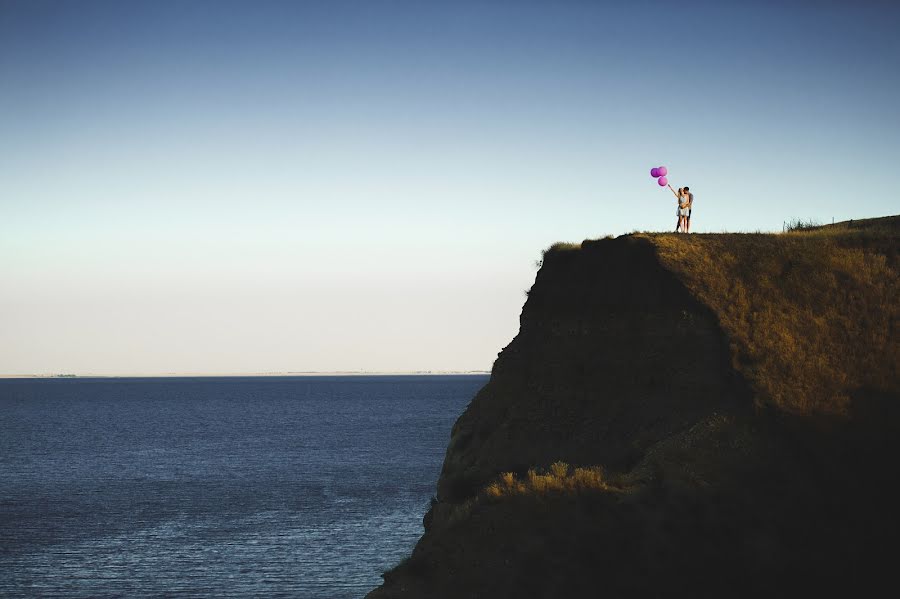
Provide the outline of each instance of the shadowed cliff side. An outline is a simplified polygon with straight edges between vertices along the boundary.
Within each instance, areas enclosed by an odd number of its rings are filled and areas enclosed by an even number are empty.
[[[893,500],[898,427],[898,294],[898,217],[784,235],[636,235],[550,248],[523,309],[519,334],[497,357],[490,380],[454,425],[434,503],[425,518],[426,532],[408,560],[385,574],[385,584],[369,597],[735,596],[856,592],[887,577],[891,540],[898,530]]]
[[[456,502],[473,494],[500,471],[522,472],[560,460],[573,464],[600,464],[616,470],[627,470],[637,463],[647,448],[717,410],[731,410],[746,402],[747,391],[729,366],[726,341],[710,311],[696,301],[674,275],[661,267],[652,245],[645,240],[629,237],[584,243],[579,250],[549,251],[523,309],[519,334],[496,359],[489,383],[476,396],[454,427],[438,487],[438,500]]]

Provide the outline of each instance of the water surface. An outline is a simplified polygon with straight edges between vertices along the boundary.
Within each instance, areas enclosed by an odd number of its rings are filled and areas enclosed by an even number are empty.
[[[0,596],[91,597],[181,595],[234,596],[258,595],[332,599],[359,597],[381,582],[380,574],[406,556],[422,532],[421,520],[434,489],[452,424],[487,376],[290,377],[0,380]]]

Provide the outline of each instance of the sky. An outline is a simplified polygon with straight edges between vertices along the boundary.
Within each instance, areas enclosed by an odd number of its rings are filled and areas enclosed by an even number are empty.
[[[760,1],[755,2],[423,1],[89,1],[0,0],[0,374],[123,374],[486,370],[518,330],[518,317],[542,250],[555,242],[674,228],[675,198],[648,175],[650,167],[666,165],[673,186],[689,185],[695,195],[692,231],[779,231],[790,218],[828,222],[900,213],[900,5],[894,2]]]

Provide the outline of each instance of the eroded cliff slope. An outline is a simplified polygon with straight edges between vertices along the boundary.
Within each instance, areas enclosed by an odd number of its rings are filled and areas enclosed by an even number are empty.
[[[789,592],[832,594],[876,584],[886,572],[897,524],[892,492],[897,482],[898,381],[898,216],[782,235],[635,235],[550,248],[523,309],[519,334],[497,357],[490,380],[454,425],[434,503],[425,518],[426,532],[407,561],[385,575],[385,584],[369,597],[745,596]]]

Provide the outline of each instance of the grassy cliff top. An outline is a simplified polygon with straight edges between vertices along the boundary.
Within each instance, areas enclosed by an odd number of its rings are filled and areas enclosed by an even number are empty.
[[[900,215],[810,228],[779,234],[633,234],[634,238],[646,240],[655,247],[660,262],[683,282],[690,292],[713,311],[729,340],[733,365],[756,389],[758,405],[774,405],[793,414],[814,413],[846,414],[855,396],[885,392],[899,388],[900,345],[897,328],[900,323],[900,281],[898,274]],[[583,245],[559,243],[547,250],[548,255],[579,250]]]

